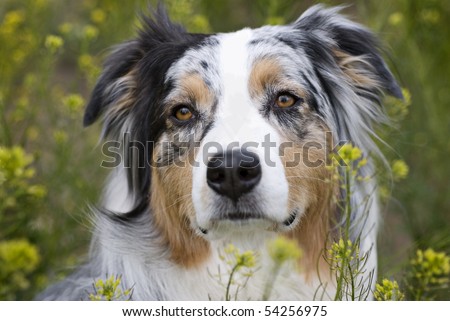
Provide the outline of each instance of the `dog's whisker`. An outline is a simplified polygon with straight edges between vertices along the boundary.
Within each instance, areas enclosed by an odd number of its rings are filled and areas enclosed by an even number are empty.
[[[188,194],[178,197],[172,204],[166,207],[166,209],[168,209],[176,205],[180,202],[187,198],[191,197],[192,195],[193,194],[189,193]]]

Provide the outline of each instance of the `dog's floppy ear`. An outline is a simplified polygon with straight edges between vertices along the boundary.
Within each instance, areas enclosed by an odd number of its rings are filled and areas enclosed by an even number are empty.
[[[394,78],[380,54],[379,44],[374,34],[361,25],[351,21],[342,16],[337,12],[343,8],[339,7],[325,9],[320,5],[316,5],[307,10],[294,24],[294,27],[302,31],[311,39],[323,44],[325,43],[331,50],[327,54],[331,54],[335,61],[354,86],[359,88],[370,87],[377,87],[398,98],[403,98],[401,89]],[[324,59],[322,51],[320,59]]]
[[[106,61],[103,68],[103,72],[98,80],[92,93],[90,101],[86,108],[83,121],[83,126],[88,126],[95,122],[106,109],[114,107],[117,111],[124,110],[132,105],[132,92],[135,87],[135,79],[132,70],[136,63],[142,58],[142,54],[139,45],[138,41],[134,40],[122,44],[115,48]]]
[[[140,14],[142,26],[139,31],[136,39],[124,43],[116,47],[105,62],[102,75],[100,77],[94,89],[89,103],[86,108],[83,122],[84,126],[88,126],[95,122],[102,114],[106,114],[105,121],[105,128],[107,133],[113,127],[120,124],[125,120],[123,116],[127,114],[133,106],[137,97],[136,93],[134,92],[137,88],[139,73],[143,66],[138,65],[148,56],[150,61],[163,60],[165,58],[173,56],[177,51],[173,48],[165,45],[180,42],[187,38],[185,29],[181,26],[171,21],[170,20],[164,7],[161,3],[156,10],[149,7],[148,14]],[[157,52],[158,48],[165,47],[164,52]]]

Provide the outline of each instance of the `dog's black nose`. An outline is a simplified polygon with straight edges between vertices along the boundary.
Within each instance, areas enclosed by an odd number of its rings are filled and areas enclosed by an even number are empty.
[[[219,194],[226,196],[236,202],[242,195],[252,190],[257,185],[261,178],[262,172],[259,158],[257,154],[248,151],[235,149],[222,153],[217,154],[211,158],[208,163],[207,176],[207,184],[215,191]]]

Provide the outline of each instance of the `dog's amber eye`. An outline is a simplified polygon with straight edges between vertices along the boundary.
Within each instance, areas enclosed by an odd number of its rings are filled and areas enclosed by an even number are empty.
[[[278,95],[275,102],[277,107],[282,108],[287,108],[291,107],[296,103],[297,99],[292,95],[288,93],[282,93]]]
[[[183,106],[179,106],[181,107],[176,108],[174,112],[174,116],[178,121],[182,121],[182,122],[190,120],[193,116],[193,114],[189,107]]]

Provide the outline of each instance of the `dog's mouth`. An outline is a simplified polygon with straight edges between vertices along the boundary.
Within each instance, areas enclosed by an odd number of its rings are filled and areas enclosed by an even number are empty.
[[[238,227],[247,227],[253,225],[258,226],[265,225],[267,230],[273,230],[273,231],[290,229],[296,225],[300,213],[299,209],[294,209],[286,220],[280,222],[273,219],[267,217],[259,213],[245,212],[237,212],[227,213],[223,215],[218,219],[212,220],[209,228],[198,226],[198,229],[202,234],[207,235],[210,229],[222,224],[231,225],[235,225]]]
[[[233,221],[238,221],[242,220],[243,221],[251,219],[261,219],[262,217],[263,216],[256,213],[246,212],[233,212],[231,213],[225,214],[222,219],[225,219]]]

